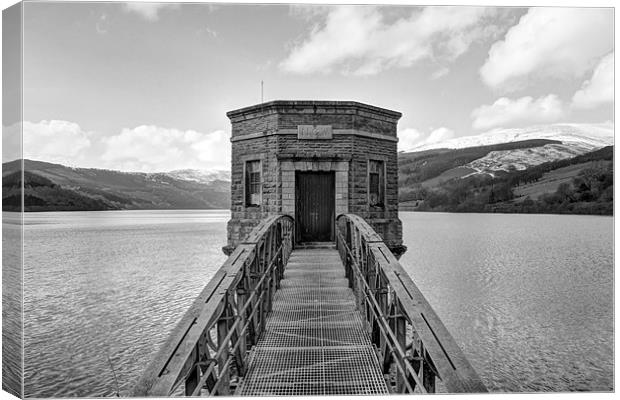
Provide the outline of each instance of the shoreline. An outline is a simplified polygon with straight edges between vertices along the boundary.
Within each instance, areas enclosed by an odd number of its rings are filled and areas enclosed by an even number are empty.
[[[546,213],[526,212],[518,212],[468,211],[453,211],[431,210],[418,210],[404,208],[406,209],[399,209],[399,212],[414,213],[458,214],[486,214],[509,215],[547,215],[570,216],[589,216],[614,217],[614,214],[599,214],[577,213],[564,213],[560,212],[554,213],[550,212]],[[230,209],[221,209],[216,209],[126,209],[104,210],[35,210],[23,211],[3,210],[2,212],[12,215],[23,214],[57,213],[61,212],[65,213],[84,212],[134,212],[138,211],[151,212],[157,211],[166,212],[186,212],[211,211],[230,212]]]

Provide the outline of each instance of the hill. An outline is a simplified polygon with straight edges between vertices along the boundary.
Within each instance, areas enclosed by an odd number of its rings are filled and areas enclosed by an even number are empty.
[[[542,148],[549,145],[561,145],[562,142],[545,139],[530,140],[458,149],[452,149],[442,148],[410,153],[399,153],[399,188],[402,196],[404,194],[406,200],[409,189],[419,185],[432,186],[451,179],[464,177],[481,171],[468,165],[471,163],[483,159],[494,152],[501,152]]]
[[[230,183],[219,179],[205,180],[183,180],[165,173],[133,173],[99,169],[71,168],[62,165],[24,159],[24,195],[25,211],[78,210],[149,209],[215,209],[230,208]],[[3,178],[3,211],[19,211],[19,192],[21,185],[21,161],[17,160],[3,164],[2,174]]]
[[[514,167],[507,170],[494,170],[488,173],[457,174],[443,181],[436,177],[414,185],[401,187],[400,198],[402,210],[422,210],[461,212],[501,212],[550,213],[613,214],[613,145],[607,147],[569,158],[548,161],[520,169]],[[447,176],[445,171],[438,176]]]
[[[472,211],[483,212],[558,212],[610,214],[613,208],[613,183],[608,180],[613,176],[613,155],[614,133],[613,122],[598,124],[560,124],[542,125],[525,128],[497,129],[474,136],[456,138],[417,147],[413,152],[399,154],[399,199],[402,210]],[[583,186],[584,179],[589,180],[588,187]]]

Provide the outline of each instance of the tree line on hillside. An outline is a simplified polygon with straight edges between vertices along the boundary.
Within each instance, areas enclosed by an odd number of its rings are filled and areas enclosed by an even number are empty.
[[[449,180],[433,188],[427,188],[418,184],[403,192],[399,199],[402,202],[417,202],[416,210],[425,211],[535,213],[613,214],[613,145],[596,151],[572,158],[549,162],[520,171],[512,170],[494,176],[484,175],[476,175],[466,178]],[[538,181],[546,173],[559,168],[593,161],[590,166],[580,171],[571,181],[560,184],[555,192],[542,195],[537,199],[528,198],[516,199],[513,189],[517,186]]]
[[[113,209],[113,208],[100,199],[87,197],[73,190],[66,189],[46,178],[28,171],[23,171],[23,186],[22,183],[22,175],[21,171],[17,171],[3,177],[2,180],[3,211],[22,211],[22,193],[23,195],[23,203],[25,211],[93,211]]]
[[[131,173],[108,170],[74,168],[39,161],[23,160],[24,169],[22,178],[22,159],[3,164],[2,194],[4,211],[20,211],[23,203],[23,211],[88,211],[130,209],[224,209],[230,207],[230,183],[221,181],[206,183],[179,179],[164,173]]]

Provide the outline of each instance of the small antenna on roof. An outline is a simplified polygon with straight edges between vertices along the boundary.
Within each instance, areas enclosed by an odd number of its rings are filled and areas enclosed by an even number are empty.
[[[264,101],[264,82],[265,81],[261,80],[261,103],[265,102]]]

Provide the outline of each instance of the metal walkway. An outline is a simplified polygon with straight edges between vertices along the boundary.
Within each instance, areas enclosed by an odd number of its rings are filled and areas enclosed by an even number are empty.
[[[356,308],[355,297],[348,285],[344,269],[337,250],[330,248],[293,250],[286,267],[280,288],[275,294],[272,312],[267,318],[266,328],[250,357],[248,373],[236,393],[243,396],[280,395],[355,395],[388,394],[388,389],[368,333],[364,329],[360,313]]]
[[[328,247],[295,248],[295,220],[287,215],[274,215],[263,219],[233,251],[185,313],[135,385],[131,394],[135,397],[201,396],[320,395],[368,395],[394,393],[436,393],[438,383],[447,393],[482,393],[488,390],[444,325],[406,271],[372,227],[358,215],[346,214],[339,216],[336,226],[337,252],[332,244]]]

